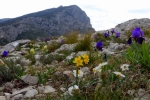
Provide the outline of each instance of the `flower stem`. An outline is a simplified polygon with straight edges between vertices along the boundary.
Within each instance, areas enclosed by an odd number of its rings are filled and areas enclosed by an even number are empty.
[[[76,85],[78,85],[78,68],[76,68]]]

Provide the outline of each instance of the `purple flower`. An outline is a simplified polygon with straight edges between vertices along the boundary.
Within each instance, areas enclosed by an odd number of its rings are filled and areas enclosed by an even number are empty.
[[[60,42],[60,43],[64,43],[65,41],[65,39],[61,39]]]
[[[142,43],[145,39],[146,38],[140,37],[138,39],[138,44],[142,44]]]
[[[7,57],[9,52],[8,51],[4,51],[1,56],[3,57]]]
[[[102,47],[103,47],[102,41],[98,41],[100,42],[97,42],[96,47],[98,50],[102,51]]]
[[[45,40],[45,42],[49,41],[53,38],[50,37],[47,37]]]
[[[131,44],[132,42],[132,38],[134,38],[134,40],[139,44],[143,44],[141,43],[145,40],[144,36],[144,32],[138,27],[134,28],[132,31],[132,35],[131,36],[127,42],[127,44]]]
[[[113,30],[115,29],[111,30],[111,32],[112,34],[116,32]]]
[[[132,38],[130,37],[127,42],[127,44],[131,44],[132,42]]]
[[[108,33],[104,33],[104,37],[106,38],[110,35]]]
[[[139,37],[143,37],[144,35],[144,34],[141,30],[141,29],[137,27],[138,28],[133,29],[132,34],[132,38],[137,39]]]
[[[119,38],[120,37],[120,33],[118,31],[116,34],[116,38]]]

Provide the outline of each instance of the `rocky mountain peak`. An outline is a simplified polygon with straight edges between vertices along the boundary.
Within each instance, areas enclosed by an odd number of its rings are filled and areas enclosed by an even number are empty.
[[[0,38],[1,44],[4,44],[15,40],[24,39],[28,39],[35,40],[38,38],[42,39],[46,37],[54,36],[58,36],[63,35],[70,32],[77,31],[80,33],[84,33],[90,31],[94,31],[90,22],[90,19],[83,10],[76,5],[73,5],[69,6],[59,6],[58,8],[54,8],[48,9],[41,11],[32,13],[15,18],[0,22]]]

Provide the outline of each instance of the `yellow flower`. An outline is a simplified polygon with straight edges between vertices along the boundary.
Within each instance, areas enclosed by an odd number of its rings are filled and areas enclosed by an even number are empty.
[[[33,48],[31,49],[30,50],[31,55],[32,54],[36,53],[35,52]]]
[[[45,45],[43,49],[46,50],[47,50],[47,45]]]
[[[89,59],[89,56],[85,54],[84,54],[81,56],[85,59]]]
[[[40,45],[36,46],[39,48],[40,48]]]
[[[89,60],[90,59],[84,59],[84,63],[87,64],[88,64]]]
[[[82,56],[84,60],[83,60],[85,64],[88,64],[89,60],[89,56],[85,54],[82,55]]]
[[[83,61],[79,55],[78,58],[77,56],[73,62],[74,64],[75,62],[77,67],[81,65],[82,67],[83,65]]]

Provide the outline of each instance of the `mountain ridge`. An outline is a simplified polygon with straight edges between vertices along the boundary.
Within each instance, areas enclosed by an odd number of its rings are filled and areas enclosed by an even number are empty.
[[[9,42],[13,41],[17,39],[33,39],[42,38],[53,36],[58,36],[63,35],[70,32],[77,31],[80,33],[83,33],[91,31],[95,31],[90,22],[90,19],[83,10],[76,5],[72,5],[68,6],[60,6],[57,8],[53,8],[31,13],[18,17],[7,20],[0,23],[0,39],[5,39]],[[34,36],[30,36],[33,34],[34,32]],[[23,36],[26,35],[26,37]],[[17,38],[20,37],[22,38]],[[41,33],[39,33],[40,31]],[[44,36],[42,36],[43,34]]]

